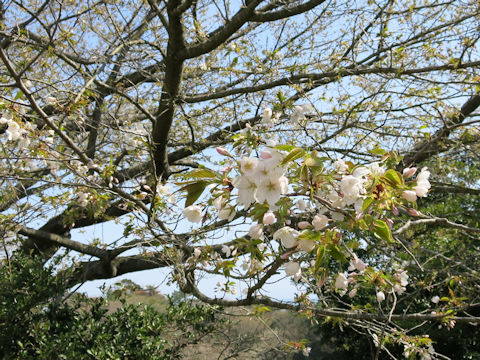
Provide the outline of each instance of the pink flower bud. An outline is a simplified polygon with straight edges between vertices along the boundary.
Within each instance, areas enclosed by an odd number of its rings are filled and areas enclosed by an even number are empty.
[[[152,191],[151,187],[147,185],[143,185],[143,188],[148,191],[151,192],[152,192]]]
[[[267,225],[274,224],[276,220],[276,218],[273,212],[266,212],[264,215],[262,223]]]
[[[298,228],[302,230],[308,228],[310,225],[310,223],[306,221],[302,221],[298,223]]]
[[[388,218],[386,218],[385,221],[387,225],[391,230],[394,223],[392,219]]]
[[[296,250],[291,250],[289,251],[288,251],[281,255],[280,258],[283,260],[287,259],[290,255],[296,252]]]
[[[418,168],[413,167],[411,168],[405,168],[403,171],[403,177],[408,179],[409,178],[413,176],[416,173],[417,169]]]
[[[272,154],[268,151],[264,150],[261,150],[260,153],[260,157],[263,159],[268,159],[272,158]]]
[[[216,147],[216,151],[221,155],[227,156],[231,156],[228,151],[224,148],[220,147]]]
[[[392,205],[392,213],[396,216],[398,216],[399,215],[399,211],[397,207],[394,205]]]
[[[351,290],[348,295],[349,295],[350,299],[351,298],[355,297],[357,292],[357,288],[355,288]]]
[[[410,215],[415,216],[420,216],[421,214],[418,210],[411,208],[410,208],[407,210]]]

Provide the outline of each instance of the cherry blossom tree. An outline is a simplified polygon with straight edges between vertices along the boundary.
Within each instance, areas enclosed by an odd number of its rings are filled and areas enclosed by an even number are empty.
[[[221,1],[173,0],[72,2],[44,0],[3,2],[0,12],[1,107],[0,222],[5,253],[20,251],[42,255],[46,261],[59,251],[69,251],[76,260],[64,265],[75,269],[70,285],[149,269],[168,268],[181,290],[207,303],[229,306],[262,305],[338,320],[367,332],[374,338],[378,357],[391,341],[404,346],[406,357],[432,358],[436,356],[429,337],[411,336],[399,323],[435,322],[453,328],[456,323],[479,324],[480,318],[468,311],[478,305],[479,261],[444,247],[462,236],[471,240],[470,254],[478,253],[478,223],[443,211],[435,194],[478,197],[478,180],[462,177],[458,170],[458,153],[468,159],[462,171],[475,168],[479,137],[477,108],[480,104],[477,43],[479,39],[480,9],[476,0],[429,1],[389,0],[372,1],[276,0]],[[262,292],[265,285],[279,275],[291,278],[299,289],[294,303],[276,300]],[[123,230],[111,238],[82,241],[78,231],[95,225],[114,222]],[[210,274],[222,276],[216,295],[201,292],[198,282]],[[357,301],[360,292],[371,300]],[[421,227],[426,233],[411,237]]]

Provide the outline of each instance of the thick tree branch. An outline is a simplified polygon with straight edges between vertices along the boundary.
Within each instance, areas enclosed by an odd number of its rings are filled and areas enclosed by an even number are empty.
[[[430,139],[421,142],[415,145],[412,150],[406,153],[401,164],[402,167],[407,167],[411,165],[420,163],[437,154],[442,151],[442,142],[446,140],[450,134],[453,128],[462,123],[464,119],[474,112],[480,105],[480,95],[471,96],[467,102],[462,106],[458,113],[448,118],[444,126],[433,134]]]
[[[136,256],[122,257],[116,258],[108,262],[100,260],[98,261],[90,261],[82,262],[74,266],[74,273],[71,277],[71,286],[86,281],[100,279],[106,279],[137,271],[148,270],[170,266],[170,262],[153,255],[148,257],[141,255]]]
[[[156,114],[156,118],[152,133],[154,172],[157,178],[167,179],[170,173],[169,166],[169,161],[167,151],[167,146],[170,130],[175,112],[175,102],[179,92],[181,84],[183,71],[183,56],[180,55],[185,48],[185,41],[182,14],[176,14],[175,10],[180,4],[179,0],[171,1],[167,4],[167,12],[169,19],[169,37],[165,62],[165,73],[162,91],[158,109]]]
[[[255,11],[250,21],[255,22],[269,22],[287,18],[300,14],[304,13],[324,3],[326,0],[310,0],[305,3],[295,6],[289,7],[273,12],[269,12]]]
[[[103,259],[108,257],[108,251],[93,246],[80,243],[59,235],[40,230],[37,230],[23,226],[18,230],[19,234],[26,236],[37,243],[40,242],[40,243],[44,242],[51,243],[76,251],[80,253],[91,255]]]

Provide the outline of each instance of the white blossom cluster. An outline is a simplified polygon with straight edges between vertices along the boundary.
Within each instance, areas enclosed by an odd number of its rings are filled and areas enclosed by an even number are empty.
[[[254,204],[268,205],[268,210],[248,230],[249,238],[259,241],[256,246],[262,254],[267,246],[264,233],[266,226],[276,224],[281,226],[273,232],[272,239],[278,242],[280,255],[286,261],[284,267],[285,274],[298,282],[302,276],[302,266],[310,266],[311,262],[303,259],[305,253],[309,253],[316,249],[320,242],[309,234],[335,228],[335,222],[344,220],[346,214],[355,212],[358,220],[364,216],[364,202],[367,197],[372,198],[372,184],[386,182],[387,176],[401,176],[386,173],[387,169],[382,162],[374,162],[366,165],[353,167],[340,158],[333,163],[333,172],[329,173],[328,181],[322,184],[310,200],[297,199],[296,208],[302,213],[308,210],[313,216],[310,221],[303,220],[293,225],[290,219],[277,220],[280,199],[289,192],[289,180],[286,175],[287,168],[292,162],[285,163],[285,154],[273,145],[269,143],[266,148],[258,150],[258,157],[244,156],[238,161],[224,148],[216,148],[218,154],[235,159],[236,165],[229,165],[223,173],[227,174],[233,167],[239,173],[232,179],[225,176],[222,181],[232,187],[226,192],[213,192],[213,199],[211,203],[216,210],[218,219],[232,221],[237,214],[236,206],[248,209]],[[347,272],[339,272],[330,282],[342,296],[348,292],[349,297],[355,297],[359,288],[363,282],[368,282],[365,270],[369,267],[350,250],[350,265]],[[414,201],[419,197],[426,196],[431,186],[429,180],[430,172],[424,167],[414,180],[406,184],[398,179],[396,189],[400,189],[398,195],[392,196],[392,212],[398,211],[394,204],[403,198],[408,202]],[[396,269],[388,285],[376,290],[376,298],[379,303],[385,301],[387,295],[395,293],[400,295],[406,291],[409,278],[407,271],[403,269]],[[237,254],[237,250],[234,245],[223,245],[219,253],[210,254],[207,263],[205,256],[201,257],[206,266],[216,261],[220,262]],[[183,214],[188,221],[198,223],[205,219],[204,205],[190,205],[183,210]],[[241,266],[245,271],[255,271],[263,268],[262,261],[253,258],[244,260]],[[273,113],[271,109],[264,109],[262,117],[263,123],[267,128],[279,119]],[[298,121],[310,108],[297,106],[294,110]],[[403,179],[409,179],[415,175],[417,168],[406,168],[403,172]],[[391,227],[393,221],[388,218],[378,218],[386,226]],[[201,251],[197,248],[194,253],[194,259],[200,260]],[[293,210],[288,210],[287,214],[293,214]]]
[[[344,209],[345,208],[352,205],[357,212],[361,211],[366,192],[366,185],[371,182],[370,176],[380,176],[385,173],[386,169],[377,162],[372,163],[366,166],[362,166],[355,168],[352,174],[347,174],[348,166],[343,160],[339,159],[334,162],[334,167],[338,174],[343,174],[340,181],[338,190],[332,188],[325,196],[331,203],[332,207]]]
[[[404,354],[405,358],[409,359],[410,358],[417,355],[419,356],[418,358],[422,360],[428,360],[433,359],[433,355],[435,354],[435,351],[432,345],[430,344],[426,347],[420,347],[416,346],[413,344],[405,344],[404,347]]]
[[[81,207],[85,207],[88,205],[90,197],[90,194],[86,193],[87,192],[78,191],[77,194],[77,204]]]
[[[353,253],[353,259],[351,259],[348,271],[351,271],[346,275],[343,273],[338,273],[334,284],[335,288],[339,291],[342,296],[347,292],[349,285],[354,285],[349,293],[349,297],[353,298],[355,296],[360,285],[357,279],[358,275],[364,271],[368,266]],[[405,292],[409,277],[407,271],[403,269],[396,269],[393,276],[392,291],[393,291],[400,295]],[[383,291],[377,291],[376,298],[379,303],[385,300],[386,296]]]
[[[267,129],[272,127],[276,123],[279,121],[280,114],[278,113],[273,113],[272,109],[268,108],[263,109],[262,118],[262,123]]]
[[[406,291],[406,287],[408,284],[409,275],[408,275],[406,270],[400,269],[396,269],[395,274],[394,273],[393,278],[396,282],[396,283],[393,288],[396,293],[400,295],[404,292]]]
[[[309,104],[302,104],[304,105],[300,105],[294,106],[292,116],[291,114],[290,120],[294,122],[294,123],[298,123],[303,121],[307,118],[306,117],[305,115],[313,110],[311,105]]]
[[[21,128],[19,124],[7,115],[0,118],[0,125],[6,124],[8,127],[5,132],[7,136],[8,141],[16,142],[18,148],[23,149],[27,148],[30,144],[30,139],[26,136],[27,132],[24,128]]]
[[[349,268],[347,269],[351,272],[346,275],[342,272],[338,273],[334,285],[339,291],[342,296],[346,293],[350,284],[354,285],[348,294],[351,299],[356,296],[359,286],[357,282],[356,277],[366,269],[369,266],[366,264],[354,254],[352,259],[351,259]]]
[[[225,199],[221,196],[218,196],[213,202],[214,207],[217,209],[218,213],[217,215],[220,220],[225,220],[232,221],[236,214],[235,208],[229,204],[227,203],[227,199]]]
[[[424,167],[417,176],[416,181],[417,185],[411,190],[407,190],[403,191],[402,196],[404,199],[410,202],[413,202],[417,200],[417,197],[426,197],[428,192],[431,187],[429,180],[430,173],[426,167]],[[411,178],[416,172],[418,168],[405,168],[402,175],[406,178]]]
[[[147,129],[146,129],[144,124],[140,123],[135,123],[128,132],[123,133],[124,141],[127,150],[143,149],[142,142],[142,138],[144,139],[147,137],[148,133]]]
[[[273,212],[277,209],[277,203],[282,195],[287,193],[289,183],[288,178],[284,176],[285,168],[281,165],[284,155],[278,150],[272,148],[268,148],[260,152],[260,158],[248,157],[243,157],[240,162],[240,175],[233,179],[232,184],[238,191],[237,205],[247,208],[255,202],[260,203],[267,203]]]

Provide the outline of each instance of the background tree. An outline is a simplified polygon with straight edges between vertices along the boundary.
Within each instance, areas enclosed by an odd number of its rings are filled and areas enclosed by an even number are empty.
[[[18,253],[0,268],[0,324],[3,330],[0,335],[0,353],[3,359],[34,359],[71,358],[94,359],[122,358],[175,359],[181,358],[181,352],[184,348],[196,343],[221,328],[224,321],[217,317],[217,309],[187,302],[164,304],[164,309],[160,310],[148,305],[137,305],[127,304],[125,298],[120,296],[123,306],[113,310],[105,298],[89,298],[81,294],[65,294],[65,277],[55,275],[55,267],[53,263],[45,267],[41,258]]]
[[[182,291],[210,303],[228,305],[262,304],[348,319],[350,325],[364,327],[377,338],[377,358],[384,341],[395,341],[425,352],[429,344],[425,338],[410,339],[396,320],[478,322],[478,317],[470,318],[467,311],[478,303],[478,263],[471,254],[478,254],[478,223],[466,214],[473,211],[478,194],[476,179],[462,180],[462,173],[475,166],[478,135],[476,110],[480,104],[478,67],[479,9],[477,1],[323,1],[221,1],[76,2],[47,0],[42,3],[12,1],[2,4],[0,49],[2,89],[1,217],[4,245],[40,254],[46,261],[61,249],[81,255],[75,263],[64,263],[74,271],[69,280],[71,285],[89,280],[110,278],[135,271],[168,267]],[[221,157],[210,149],[223,144],[239,158],[261,153],[265,140],[280,153],[292,184],[277,209],[257,192],[257,204],[243,211],[228,202],[241,185],[231,183],[235,175],[227,168],[239,166],[234,157]],[[304,270],[297,304],[287,304],[262,296],[262,287],[289,260],[272,236],[287,220],[294,226],[311,219],[326,205],[331,226],[313,240],[318,251],[298,258]],[[355,217],[353,209],[337,212],[327,187],[355,172],[354,164],[371,164],[380,161],[368,175],[371,185]],[[353,257],[352,248],[370,266],[365,275],[365,291],[375,295],[385,288],[386,303],[371,301],[351,313],[350,298],[341,295],[337,275]],[[378,169],[384,166],[403,168],[430,165],[434,181],[431,213],[415,211],[411,194],[399,196],[416,185],[392,170],[387,177]],[[229,293],[242,281],[248,293],[236,301],[214,298],[200,292],[197,281],[210,272],[226,277],[220,288]],[[124,232],[113,238],[81,241],[76,231],[115,220]],[[264,220],[263,250],[254,250],[259,243],[244,235],[253,218],[258,223],[272,209],[277,223]],[[396,293],[411,299],[427,285],[429,291],[413,314],[398,313]],[[461,211],[446,210],[440,196],[467,196]],[[183,214],[202,223],[190,230],[182,219],[181,194],[185,194],[185,206],[200,204]],[[408,288],[388,292],[405,280],[405,268],[410,275]],[[304,195],[311,210],[292,207]],[[314,292],[321,306],[315,308],[305,299]],[[449,281],[459,285],[458,291],[447,285],[442,292],[437,284]],[[439,296],[438,308],[430,303],[429,296]],[[305,266],[313,259],[318,262],[309,273]],[[353,163],[337,163],[333,172],[333,162],[340,157]],[[429,272],[430,266],[444,268],[438,274]],[[348,196],[339,190],[336,197],[345,202]],[[318,245],[332,234],[327,247]]]

